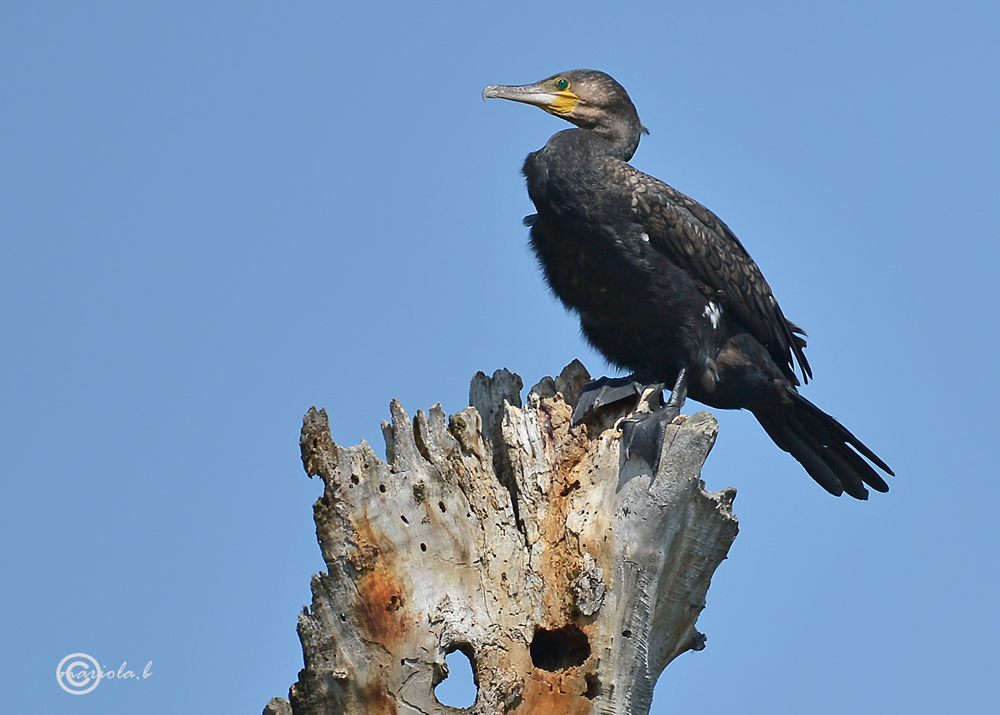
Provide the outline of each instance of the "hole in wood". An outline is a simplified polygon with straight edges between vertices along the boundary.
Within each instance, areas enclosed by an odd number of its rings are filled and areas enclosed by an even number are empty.
[[[592,700],[601,695],[603,691],[599,677],[593,673],[589,673],[585,675],[585,681],[587,685],[587,689],[585,693],[585,697]]]
[[[534,636],[530,648],[530,652],[533,664],[537,668],[553,672],[581,665],[586,661],[590,654],[590,646],[586,635],[574,623],[555,630],[550,630],[536,627]]]
[[[446,652],[447,673],[443,674],[443,679],[435,685],[434,692],[439,703],[446,706],[462,709],[470,707],[475,703],[479,686],[475,682],[473,659],[473,651],[470,644],[457,644]]]

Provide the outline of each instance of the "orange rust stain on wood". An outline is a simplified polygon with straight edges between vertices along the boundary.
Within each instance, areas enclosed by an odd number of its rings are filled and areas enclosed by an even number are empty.
[[[372,682],[363,689],[363,712],[367,715],[398,715],[398,710],[395,702],[387,693],[384,685],[378,682]]]
[[[547,496],[548,506],[546,516],[539,524],[541,540],[548,545],[543,557],[543,568],[546,575],[546,587],[542,598],[551,627],[560,627],[574,619],[575,601],[571,586],[573,580],[582,570],[583,555],[575,538],[569,535],[566,528],[567,517],[573,506],[573,495],[579,486],[578,467],[585,454],[588,440],[584,429],[578,429],[575,435],[570,425],[571,409],[562,399],[556,398],[541,400],[540,407],[546,419],[541,432],[550,441],[549,448],[557,450],[556,467]]]
[[[389,571],[382,566],[377,566],[371,571],[365,573],[358,583],[357,609],[368,632],[372,639],[386,646],[390,651],[394,650],[393,645],[404,641],[409,631],[409,623],[405,617],[406,612],[403,608],[405,604],[402,590]]]
[[[363,572],[357,582],[358,595],[354,604],[371,639],[382,644],[391,652],[395,652],[394,646],[405,641],[410,629],[404,588],[397,579],[382,550],[371,544],[376,540],[370,525],[366,522],[356,525],[357,553],[365,555]]]
[[[594,712],[594,702],[586,697],[587,685],[579,669],[574,668],[564,673],[550,673],[534,669],[526,680],[520,705],[513,711],[511,715],[589,715]]]
[[[562,482],[565,481],[571,471],[575,469],[582,459],[587,450],[590,441],[585,427],[581,425],[574,429],[571,425],[572,408],[563,400],[559,397],[542,399],[538,406],[547,418],[547,424],[543,425],[543,434],[550,442],[550,446],[558,445],[561,453],[558,457],[557,464]]]

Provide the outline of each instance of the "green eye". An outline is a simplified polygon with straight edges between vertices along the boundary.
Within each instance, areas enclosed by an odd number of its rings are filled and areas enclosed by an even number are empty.
[[[568,89],[570,85],[568,80],[564,78],[560,78],[556,80],[555,85],[559,91],[563,91]]]

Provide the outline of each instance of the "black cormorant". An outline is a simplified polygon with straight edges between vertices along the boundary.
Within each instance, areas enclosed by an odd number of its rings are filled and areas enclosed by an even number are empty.
[[[804,330],[785,318],[762,273],[732,231],[711,211],[666,184],[633,168],[629,163],[645,130],[625,89],[607,73],[574,69],[526,86],[488,86],[483,98],[502,98],[534,105],[577,126],[557,133],[539,150],[528,155],[523,170],[537,214],[527,217],[531,244],[550,287],[565,305],[579,313],[583,335],[614,365],[633,371],[635,379],[601,380],[583,396],[573,419],[603,404],[640,391],[637,385],[649,384],[658,395],[663,386],[673,385],[669,402],[651,416],[627,419],[623,438],[629,454],[637,452],[652,464],[657,460],[665,424],[677,415],[687,395],[717,409],[748,408],[777,445],[794,456],[820,485],[834,495],[869,496],[864,484],[884,493],[889,486],[863,457],[891,475],[889,467],[847,429],[799,394],[795,363],[806,382],[812,373],[804,353]]]

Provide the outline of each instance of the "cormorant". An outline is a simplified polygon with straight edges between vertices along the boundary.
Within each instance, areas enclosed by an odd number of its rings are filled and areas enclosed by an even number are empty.
[[[523,168],[529,195],[538,213],[526,218],[532,248],[555,295],[579,316],[584,337],[614,365],[633,371],[633,378],[597,381],[588,388],[573,416],[578,423],[587,411],[637,393],[659,395],[665,386],[674,385],[668,403],[652,415],[625,420],[623,440],[628,454],[638,453],[655,467],[665,426],[677,415],[687,395],[714,408],[750,410],[779,448],[791,454],[829,493],[867,499],[865,484],[880,492],[889,491],[886,482],[864,458],[891,475],[891,468],[843,426],[799,394],[796,362],[805,382],[813,375],[803,351],[805,331],[785,318],[763,275],[733,232],[713,212],[671,187],[629,165],[645,129],[626,90],[608,74],[591,70],[574,70],[554,75],[529,86],[487,86],[482,96],[532,104],[577,126],[554,134],[543,148],[528,155]]]

